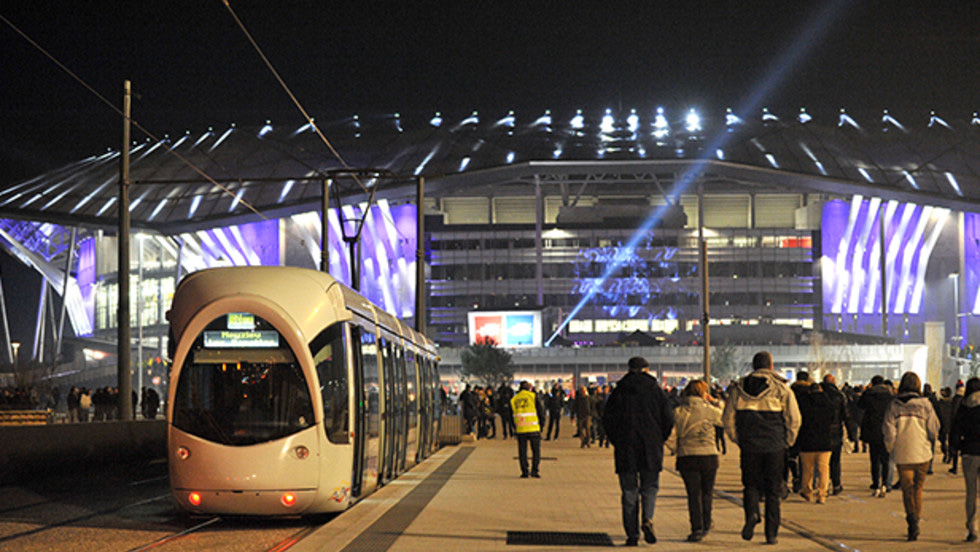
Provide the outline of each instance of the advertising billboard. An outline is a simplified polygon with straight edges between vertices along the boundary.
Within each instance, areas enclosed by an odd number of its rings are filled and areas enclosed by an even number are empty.
[[[468,321],[469,341],[471,345],[489,339],[501,347],[509,348],[524,347],[542,347],[541,311],[478,311],[468,313]]]

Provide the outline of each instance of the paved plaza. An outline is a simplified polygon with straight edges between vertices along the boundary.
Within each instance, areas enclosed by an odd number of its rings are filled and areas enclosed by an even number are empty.
[[[622,546],[625,540],[620,517],[618,481],[613,471],[613,449],[581,448],[566,418],[560,439],[542,442],[541,479],[520,479],[514,439],[465,441],[460,446],[443,448],[438,454],[300,542],[295,550],[385,550],[394,552],[481,551],[530,551],[587,550],[601,545],[574,544],[522,545],[508,544],[508,532],[543,532],[554,542],[588,536],[608,536],[614,546]],[[661,478],[655,520],[658,544],[639,546],[663,550],[750,549],[875,551],[975,549],[980,545],[965,543],[964,487],[962,477],[950,475],[937,454],[935,473],[927,479],[919,541],[905,541],[906,526],[900,490],[891,491],[884,499],[871,496],[867,453],[844,454],[842,464],[844,493],[830,497],[824,505],[808,503],[795,494],[783,502],[783,522],[777,545],[769,547],[759,524],[753,541],[747,542],[739,537],[743,521],[738,450],[729,443],[728,453],[721,458],[714,504],[714,528],[701,543],[685,543],[689,528],[683,481],[673,469],[676,460],[668,455]]]

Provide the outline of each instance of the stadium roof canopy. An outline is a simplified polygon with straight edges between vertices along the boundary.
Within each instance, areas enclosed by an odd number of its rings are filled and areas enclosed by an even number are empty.
[[[456,195],[527,193],[529,183],[558,185],[579,184],[629,190],[654,186],[669,195],[681,193],[685,174],[695,171],[700,182],[708,187],[754,186],[761,189],[846,195],[858,194],[980,212],[980,117],[946,121],[937,115],[906,125],[886,113],[872,121],[856,121],[843,111],[833,120],[817,120],[804,111],[781,118],[767,111],[750,121],[730,112],[701,117],[693,111],[676,114],[608,111],[593,113],[540,113],[524,118],[511,113],[491,118],[475,113],[459,116],[357,116],[316,124],[344,160],[338,160],[311,126],[232,127],[134,145],[131,151],[131,226],[169,234],[319,209],[324,179],[332,178],[341,194],[354,198],[374,186],[379,197],[412,199],[416,177],[426,177],[426,194],[441,197]],[[0,217],[104,228],[116,228],[120,151],[108,151],[0,190]],[[348,170],[369,169],[355,181],[343,175]]]

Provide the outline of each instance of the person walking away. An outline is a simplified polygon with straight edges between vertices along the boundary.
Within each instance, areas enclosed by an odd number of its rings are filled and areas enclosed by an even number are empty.
[[[780,507],[786,451],[795,441],[802,422],[796,398],[787,385],[786,380],[773,370],[773,359],[768,351],[760,351],[752,359],[753,372],[739,380],[731,389],[723,415],[723,420],[728,437],[741,448],[740,466],[742,471],[744,524],[741,535],[744,540],[752,540],[755,525],[760,522],[759,500],[762,493],[765,497],[765,535],[767,544],[777,544],[780,519]]]
[[[505,383],[502,383],[497,390],[496,396],[497,404],[497,412],[501,419],[502,438],[507,440],[508,436],[516,437],[515,429],[513,426],[513,418],[510,402],[514,394],[513,389]]]
[[[832,489],[832,495],[839,495],[843,491],[841,475],[841,456],[844,440],[844,429],[848,428],[848,436],[854,440],[855,436],[853,430],[848,408],[848,400],[844,393],[836,387],[836,377],[832,374],[826,374],[820,385],[827,397],[833,405],[834,411],[834,418],[832,422],[831,437],[830,478]]]
[[[955,417],[965,396],[965,387],[962,381],[958,380],[956,384],[955,391],[951,403],[951,419]],[[951,467],[948,472],[955,475],[957,473],[958,455],[951,453],[950,458]]]
[[[812,383],[807,393],[798,396],[800,410],[802,421],[796,443],[800,452],[801,470],[801,495],[805,501],[810,502],[815,499],[817,504],[824,504],[828,494],[830,463],[835,421],[839,431],[840,427],[836,410],[840,406],[835,404],[820,384]],[[814,471],[817,475],[817,488],[813,488]]]
[[[884,384],[884,378],[878,374],[871,378],[870,386],[861,395],[858,404],[864,413],[862,419],[860,440],[868,444],[873,494],[882,499],[887,492],[889,455],[884,445],[882,430],[882,425],[885,413],[893,398],[890,387]]]
[[[603,425],[603,418],[605,406],[605,402],[608,396],[607,386],[600,386],[595,389],[592,398],[593,427],[596,443],[598,448],[608,448],[609,444]]]
[[[910,542],[916,540],[919,534],[919,522],[921,515],[923,489],[930,461],[933,455],[932,444],[938,437],[939,425],[938,417],[928,399],[922,396],[919,376],[913,372],[906,372],[901,379],[896,399],[890,403],[885,415],[882,429],[886,448],[895,460],[901,486],[908,528],[907,537]]]
[[[587,389],[584,385],[579,387],[574,400],[574,408],[578,431],[577,434],[580,439],[580,448],[590,447],[591,435],[592,411],[593,404]]]
[[[942,463],[950,463],[950,455],[948,443],[948,438],[952,421],[952,404],[951,389],[948,387],[943,387],[940,391],[940,397],[936,405],[937,414],[940,420],[940,433],[939,438],[941,450],[943,456]]]
[[[561,417],[564,404],[564,389],[558,383],[554,384],[548,397],[547,407],[548,411],[548,427],[545,433],[545,440],[553,439],[557,440],[559,436]]]
[[[727,450],[723,425],[720,425],[715,428],[715,442],[717,450],[723,455],[727,454]],[[725,403],[724,397],[725,393],[720,387],[717,387],[712,390],[711,396],[713,400],[711,402],[719,407],[723,412]]]
[[[799,447],[795,443],[787,451],[785,470],[786,479],[790,479],[793,493],[801,493],[801,464]],[[802,370],[796,372],[796,379],[790,386],[797,400],[798,406],[803,396],[808,393],[811,384],[809,372]]]
[[[949,441],[948,446],[951,455],[959,455],[962,459],[962,469],[966,493],[965,500],[967,536],[966,542],[976,542],[978,533],[977,508],[978,482],[980,475],[980,378],[972,377],[966,383],[964,397],[950,425]]]
[[[637,545],[641,528],[646,542],[655,544],[654,513],[663,461],[663,446],[674,425],[673,413],[669,407],[667,397],[653,376],[649,374],[649,362],[641,357],[634,357],[628,360],[628,371],[615,387],[606,402],[603,421],[607,437],[614,447],[615,470],[619,477],[623,525],[627,536],[626,545],[633,546]],[[642,524],[638,519],[642,514]]]
[[[77,386],[72,386],[66,398],[68,415],[68,423],[80,422],[79,414],[80,400],[80,391]]]
[[[712,526],[712,499],[715,479],[719,464],[717,446],[715,440],[715,428],[722,427],[722,410],[710,394],[708,384],[698,379],[689,382],[682,392],[679,406],[673,410],[675,425],[672,437],[676,442],[673,447],[676,452],[676,467],[685,483],[691,532],[687,538],[687,542],[699,542],[706,536]]]
[[[530,382],[522,381],[519,390],[511,400],[511,405],[517,437],[519,463],[521,471],[521,478],[533,477],[540,478],[539,467],[541,457],[540,446],[541,441],[540,416],[544,409],[542,402],[532,390]],[[528,467],[527,450],[530,444],[532,456],[530,472]]]

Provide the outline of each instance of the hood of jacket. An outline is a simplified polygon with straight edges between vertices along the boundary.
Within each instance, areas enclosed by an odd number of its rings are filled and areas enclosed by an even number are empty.
[[[980,392],[974,392],[965,397],[961,403],[961,406],[969,408],[980,406]]]
[[[773,370],[767,369],[760,370],[756,370],[739,381],[738,385],[741,391],[747,395],[754,398],[760,398],[773,393],[779,393],[779,387],[788,381]]]

